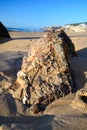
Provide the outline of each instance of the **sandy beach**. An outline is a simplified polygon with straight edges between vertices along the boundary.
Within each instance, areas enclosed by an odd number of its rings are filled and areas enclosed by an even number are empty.
[[[87,88],[87,32],[81,32],[65,31],[73,42],[75,47],[75,49],[78,55],[78,57],[72,59],[71,64],[73,78],[75,90],[75,92],[66,96],[66,97],[59,99],[55,101],[46,108],[43,115],[39,115],[30,116],[29,113],[28,109],[23,113],[24,109],[22,105],[19,101],[15,101],[16,107],[16,113],[18,114],[17,117],[12,117],[12,115],[10,116],[4,117],[2,114],[0,117],[0,130],[86,130],[87,128],[87,113],[84,113],[84,112],[77,109],[74,109],[71,104],[72,104],[72,100],[76,97],[75,96],[76,91],[82,88]],[[0,72],[4,72],[12,81],[15,81],[17,72],[20,69],[21,63],[23,56],[26,56],[28,51],[30,47],[35,42],[41,37],[47,33],[45,32],[9,32],[11,39],[12,40],[8,39],[4,41],[1,41],[0,46]],[[20,64],[18,66],[18,60],[20,60]],[[11,104],[12,105],[15,103]],[[5,110],[8,108],[4,109]]]

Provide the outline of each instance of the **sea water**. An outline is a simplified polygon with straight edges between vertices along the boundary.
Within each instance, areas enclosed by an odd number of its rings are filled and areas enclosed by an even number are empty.
[[[11,27],[7,27],[7,30],[10,31],[25,32],[43,32],[43,30],[38,28],[17,28]]]

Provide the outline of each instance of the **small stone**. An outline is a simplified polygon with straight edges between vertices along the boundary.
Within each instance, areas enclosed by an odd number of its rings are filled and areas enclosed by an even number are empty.
[[[76,96],[74,100],[73,100],[71,105],[72,107],[81,111],[84,113],[87,113],[87,88],[82,88],[84,89],[81,89],[76,92]]]
[[[0,130],[7,130],[7,128],[5,124],[3,124],[0,126]]]

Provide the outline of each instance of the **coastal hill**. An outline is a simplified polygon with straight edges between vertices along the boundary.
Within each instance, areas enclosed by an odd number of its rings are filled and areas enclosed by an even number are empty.
[[[81,32],[87,32],[87,22],[79,22],[81,23],[76,23],[68,24],[59,26],[55,26],[45,27],[41,29],[45,32],[51,31],[53,29],[57,29],[55,30],[63,28],[64,30],[68,31]]]
[[[87,32],[87,22],[82,22],[84,23],[77,23],[64,25],[63,28],[66,30],[78,32]]]

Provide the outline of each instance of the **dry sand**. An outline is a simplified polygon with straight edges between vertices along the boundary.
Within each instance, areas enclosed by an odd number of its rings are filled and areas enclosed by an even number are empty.
[[[9,99],[10,98],[11,99],[12,97],[8,95],[5,97],[2,96],[2,98],[5,103],[6,100],[6,104],[0,101],[2,105],[1,104],[0,113],[3,106],[4,107],[3,111],[7,111],[7,116],[0,116],[0,130],[86,130],[87,128],[87,113],[82,112],[77,109],[74,109],[71,104],[73,99],[75,98],[75,93],[67,96],[66,97],[55,101],[47,107],[45,111],[43,116],[29,116],[28,109],[27,112],[23,113],[23,109],[22,105],[19,101],[15,101],[15,105],[13,100],[12,98],[12,100],[13,102],[10,102],[10,106],[8,105]],[[10,34],[12,38],[12,40],[7,39],[0,44],[0,71],[3,71],[14,80],[16,76],[17,70],[18,69],[20,69],[16,67],[18,66],[16,60],[19,59],[20,59],[24,56],[22,55],[27,55],[27,53],[31,45],[40,37],[46,33],[28,33],[14,32],[10,32]],[[75,91],[80,89],[81,88],[87,88],[87,33],[85,32],[86,33],[79,32],[79,33],[67,31],[66,33],[69,35],[75,46],[75,48],[79,56],[79,57],[72,59],[71,64],[73,78]],[[17,113],[18,113],[16,117],[11,115],[11,109],[13,109],[13,111],[15,107],[15,111]],[[7,108],[6,106],[7,103]]]

